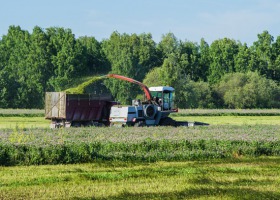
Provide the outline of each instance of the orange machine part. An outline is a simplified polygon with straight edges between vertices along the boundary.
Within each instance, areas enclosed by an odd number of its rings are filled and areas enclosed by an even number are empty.
[[[123,80],[139,85],[143,90],[146,96],[148,101],[152,100],[152,97],[150,92],[147,86],[144,84],[138,81],[131,78],[126,77],[121,75],[113,74],[107,74],[109,75],[105,75],[109,78],[114,78]]]

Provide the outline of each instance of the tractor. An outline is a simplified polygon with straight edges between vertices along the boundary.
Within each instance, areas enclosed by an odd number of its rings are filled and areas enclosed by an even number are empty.
[[[131,106],[115,105],[111,107],[110,115],[109,120],[111,126],[117,125],[124,126],[158,126],[156,125],[165,126],[184,126],[205,125],[209,124],[198,122],[180,122],[176,121],[169,117],[170,113],[178,112],[178,109],[174,107],[174,91],[175,91],[173,87],[166,86],[152,87],[148,88],[145,84],[130,78],[123,76],[115,74],[108,74],[107,77],[110,78],[114,78],[130,82],[139,85],[143,90],[145,94],[146,100],[141,102],[140,100],[133,100]]]

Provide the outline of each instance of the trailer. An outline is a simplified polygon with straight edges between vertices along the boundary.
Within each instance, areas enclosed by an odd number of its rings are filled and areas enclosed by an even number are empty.
[[[45,97],[45,119],[51,120],[50,128],[69,127],[92,126],[109,126],[110,123],[109,118],[111,107],[117,103],[113,101],[112,94],[68,94],[65,92],[46,92]]]

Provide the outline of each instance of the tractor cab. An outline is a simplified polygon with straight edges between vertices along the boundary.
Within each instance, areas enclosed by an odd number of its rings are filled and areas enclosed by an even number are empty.
[[[154,99],[159,105],[160,106],[162,111],[167,111],[174,110],[174,89],[173,87],[163,86],[159,86],[157,87],[151,87],[149,88],[150,92]]]

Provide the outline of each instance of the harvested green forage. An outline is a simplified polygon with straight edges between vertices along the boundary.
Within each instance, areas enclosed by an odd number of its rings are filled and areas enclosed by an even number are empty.
[[[104,76],[100,76],[98,77],[94,77],[87,81],[81,84],[74,88],[70,88],[64,91],[68,94],[84,94],[85,92],[85,88],[95,82],[103,79],[107,77]]]

